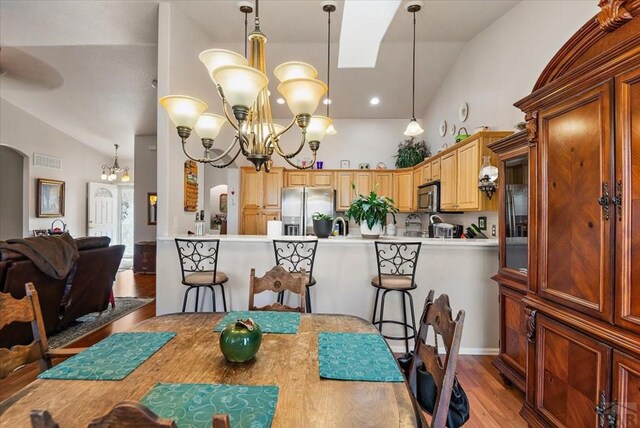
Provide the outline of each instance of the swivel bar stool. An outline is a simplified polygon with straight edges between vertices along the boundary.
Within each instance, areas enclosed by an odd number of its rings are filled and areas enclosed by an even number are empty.
[[[228,280],[227,275],[217,269],[218,252],[220,239],[205,239],[199,240],[175,239],[176,245],[180,259],[182,278],[182,284],[188,287],[184,295],[182,312],[185,312],[189,293],[192,289],[196,289],[196,295],[194,311],[198,312],[198,304],[200,288],[204,287],[211,290],[213,311],[216,312],[216,299],[214,286],[220,286],[224,311],[227,311],[225,292],[224,285]]]
[[[404,340],[406,352],[409,352],[409,339],[415,340],[417,334],[413,301],[410,291],[416,288],[415,275],[421,243],[417,242],[383,242],[375,241],[375,247],[377,259],[378,275],[372,279],[371,285],[376,288],[376,293],[372,318],[372,322],[386,339],[395,340]],[[403,321],[391,320],[384,320],[384,312],[385,300],[387,293],[396,291],[402,294],[402,301]],[[396,324],[404,327],[405,336],[389,336],[382,333],[383,324]],[[411,315],[410,324],[407,320],[406,298],[408,297]],[[376,318],[379,298],[382,290],[379,319]]]
[[[273,240],[276,265],[282,266],[290,272],[300,272],[303,268],[308,274],[306,285],[306,312],[311,314],[312,310],[309,288],[315,285],[316,281],[313,275],[313,270],[316,251],[318,240]],[[284,299],[284,291],[278,294],[278,302],[282,304]]]

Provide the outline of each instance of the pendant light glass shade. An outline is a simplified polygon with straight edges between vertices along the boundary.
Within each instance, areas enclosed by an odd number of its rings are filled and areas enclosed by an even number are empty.
[[[306,129],[306,141],[310,142],[315,141],[321,142],[324,137],[326,133],[328,128],[332,125],[333,121],[329,118],[325,116],[312,116],[310,120],[309,124]]]
[[[268,79],[266,75],[254,68],[248,66],[234,65],[221,66],[215,69],[212,75],[214,80],[221,86],[227,100],[232,107],[239,106],[250,108],[256,101],[259,92],[265,88],[268,83]]]
[[[285,99],[292,113],[297,116],[303,114],[312,115],[316,110],[321,99],[327,90],[327,85],[323,82],[319,80],[310,78],[297,78],[284,81],[278,85],[278,90]]]
[[[194,127],[195,131],[201,139],[209,139],[214,140],[218,135],[222,127],[226,121],[226,119],[219,115],[208,113],[203,113],[199,118]]]
[[[338,133],[333,124],[332,124],[327,128],[326,133],[328,135],[336,135]]]
[[[216,85],[217,83],[213,76],[213,72],[219,67],[227,65],[238,65],[247,66],[248,62],[245,57],[235,52],[223,49],[210,49],[204,51],[199,54],[199,59],[206,67],[209,75]]]
[[[300,78],[306,78],[315,79],[318,73],[315,67],[303,62],[295,61],[286,62],[278,66],[274,69],[274,74],[280,82],[284,82],[288,80]]]
[[[125,171],[121,179],[122,182],[128,182],[130,181],[130,177],[128,173],[128,171]]]
[[[423,133],[424,131],[421,127],[419,123],[414,119],[412,119],[404,132],[404,135],[412,137],[417,136]]]
[[[164,107],[173,123],[177,127],[184,127],[192,129],[200,116],[207,108],[207,104],[202,101],[192,97],[176,95],[165,96],[160,99],[160,104]]]

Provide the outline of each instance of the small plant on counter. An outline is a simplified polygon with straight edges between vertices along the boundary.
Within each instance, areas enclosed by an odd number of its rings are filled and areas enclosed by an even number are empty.
[[[396,168],[405,168],[414,166],[423,161],[427,157],[431,155],[429,147],[424,140],[416,141],[414,137],[409,138],[398,144],[398,153],[394,156],[396,160],[395,164]]]
[[[382,226],[386,223],[387,214],[395,214],[399,210],[395,207],[393,199],[383,196],[379,196],[375,191],[371,191],[369,195],[360,195],[352,201],[350,206],[345,214],[347,218],[352,219],[361,226],[361,232],[364,237],[378,237],[382,230]],[[353,188],[355,192],[355,184],[352,184]]]
[[[312,219],[314,220],[323,221],[321,220],[328,221],[333,221],[333,217],[327,214],[319,213],[321,212],[316,212],[312,215]]]
[[[332,231],[332,227],[333,217],[327,214],[316,212],[312,215],[314,234],[319,238],[326,238],[330,235]]]

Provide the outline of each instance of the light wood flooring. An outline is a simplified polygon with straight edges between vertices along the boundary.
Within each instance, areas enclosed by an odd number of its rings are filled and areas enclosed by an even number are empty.
[[[491,363],[493,356],[460,356],[458,364],[457,376],[470,401],[471,416],[465,427],[473,428],[488,427],[527,427],[526,423],[518,414],[525,396],[514,387],[506,387]],[[127,315],[68,345],[67,347],[83,347],[90,346],[113,333],[125,330],[143,320],[155,316],[155,301],[154,301]],[[115,296],[155,297],[155,275],[134,275],[130,270],[119,273],[114,287]],[[33,364],[17,371],[4,380],[0,380],[0,402],[13,394],[34,380],[38,373],[37,364]],[[54,360],[54,364],[60,362]]]

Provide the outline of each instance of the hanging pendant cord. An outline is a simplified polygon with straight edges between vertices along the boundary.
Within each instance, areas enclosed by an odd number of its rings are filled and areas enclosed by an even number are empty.
[[[330,95],[330,70],[331,48],[331,9],[328,12],[328,28],[327,35],[328,33],[327,41],[328,39],[327,54],[327,94],[326,115],[328,117],[330,117],[329,114],[331,100]]]
[[[412,66],[412,120],[415,121],[415,85],[416,53],[416,16],[415,12],[412,12],[413,16],[413,42],[412,61],[413,65]]]
[[[247,58],[248,52],[248,14],[246,11],[244,14],[245,17],[244,22],[244,32],[245,30],[244,39],[244,52],[245,58]]]
[[[260,30],[259,10],[259,0],[255,0],[255,31],[259,32]]]

